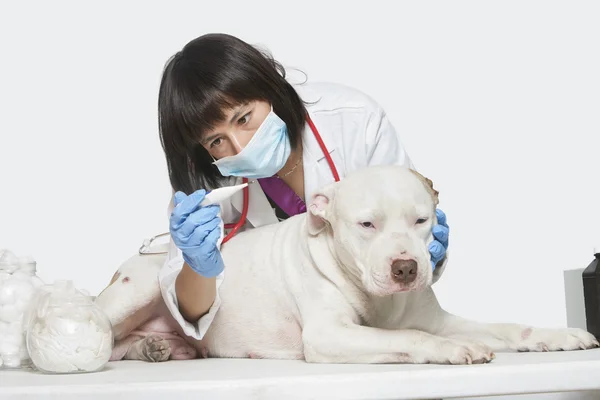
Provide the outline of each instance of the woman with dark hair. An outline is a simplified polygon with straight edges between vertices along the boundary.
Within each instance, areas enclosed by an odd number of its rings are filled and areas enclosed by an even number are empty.
[[[191,41],[167,62],[160,85],[158,106],[160,135],[174,194],[169,208],[171,243],[167,261],[160,274],[160,283],[167,306],[187,335],[201,340],[219,307],[218,287],[224,276],[224,267],[219,247],[238,230],[270,224],[306,211],[306,203],[317,188],[334,181],[357,169],[373,165],[394,164],[415,168],[384,111],[375,101],[360,91],[339,84],[313,83],[294,86],[287,82],[284,68],[268,55],[239,39],[225,34],[207,34]],[[433,230],[435,240],[430,247],[432,266],[441,271],[445,265],[448,242],[448,229],[443,212],[437,210],[438,223]],[[218,205],[199,207],[208,190],[244,182],[255,180],[247,188]],[[223,239],[225,230],[233,230]]]

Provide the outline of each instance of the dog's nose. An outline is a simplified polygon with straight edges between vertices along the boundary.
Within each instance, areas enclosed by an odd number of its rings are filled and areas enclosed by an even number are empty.
[[[392,276],[395,281],[400,283],[407,284],[411,283],[416,280],[417,272],[417,263],[413,258],[408,260],[395,260],[392,264],[391,268]]]

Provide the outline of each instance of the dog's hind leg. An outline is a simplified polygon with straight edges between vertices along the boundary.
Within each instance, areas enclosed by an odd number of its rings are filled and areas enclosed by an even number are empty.
[[[143,338],[140,338],[129,346],[124,358],[127,360],[135,360],[151,362],[156,362],[167,361],[171,354],[171,348],[169,342],[158,335],[154,334],[151,334]]]
[[[115,344],[111,354],[110,361],[117,361],[125,359],[125,357],[133,343],[134,343],[144,338],[136,335],[130,335],[120,340],[115,340]]]

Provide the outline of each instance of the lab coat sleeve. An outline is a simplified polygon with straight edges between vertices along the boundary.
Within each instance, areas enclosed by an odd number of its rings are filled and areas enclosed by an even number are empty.
[[[166,260],[159,273],[159,281],[161,293],[165,303],[170,313],[180,326],[185,334],[198,340],[203,338],[212,322],[220,306],[221,302],[219,294],[219,288],[224,278],[224,271],[216,277],[216,295],[213,303],[208,312],[197,321],[188,321],[184,318],[179,310],[175,285],[176,279],[183,266],[184,262],[181,250],[177,248],[172,239],[169,241],[169,248]],[[173,208],[173,197],[169,206],[169,216]]]
[[[366,128],[366,160],[368,166],[381,165],[401,165],[416,170],[399,136],[382,107],[373,102],[371,112],[368,118]]]

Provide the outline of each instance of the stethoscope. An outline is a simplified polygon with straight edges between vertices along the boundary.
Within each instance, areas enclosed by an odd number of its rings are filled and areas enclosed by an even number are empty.
[[[237,223],[233,223],[225,224],[224,227],[226,230],[230,230],[221,243],[223,244],[230,240],[241,228],[245,224],[249,206],[249,189],[247,185],[243,190],[243,204],[241,216]],[[326,159],[336,182],[340,180],[337,169],[321,136],[309,115],[307,114],[306,119],[312,132],[320,147]],[[157,254],[166,254],[168,251],[158,252],[150,252],[149,249],[153,241],[158,238],[164,236],[169,235],[169,231],[145,240],[138,251],[140,255]],[[248,179],[243,177],[242,182],[244,183],[248,183]]]

